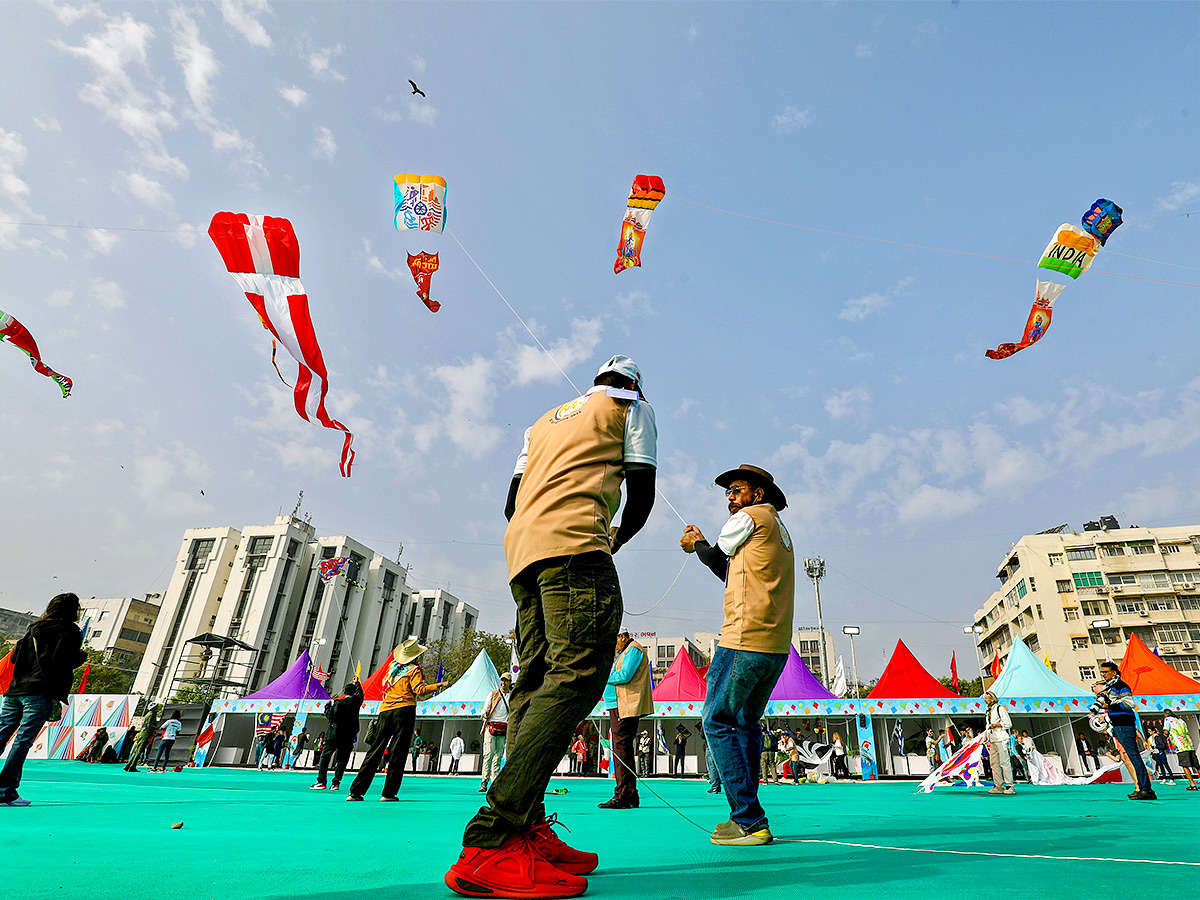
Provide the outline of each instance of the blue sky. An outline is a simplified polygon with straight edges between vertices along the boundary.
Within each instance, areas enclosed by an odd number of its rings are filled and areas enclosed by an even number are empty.
[[[9,4],[0,45],[0,113],[0,222],[0,248],[0,303],[35,334],[46,362],[76,382],[68,401],[14,349],[1,347],[0,534],[7,562],[0,606],[38,609],[61,588],[89,596],[133,595],[164,586],[184,527],[264,523],[303,498],[321,534],[348,533],[388,554],[402,542],[416,587],[444,586],[481,608],[483,628],[506,630],[511,619],[501,551],[503,496],[525,426],[574,393],[449,233],[419,244],[392,228],[391,179],[399,171],[446,177],[448,227],[579,386],[615,351],[639,361],[660,423],[660,487],[682,515],[712,535],[725,517],[713,475],[743,461],[771,468],[792,501],[785,517],[802,553],[826,558],[826,627],[860,624],[859,674],[875,676],[898,636],[937,674],[956,650],[965,674],[974,664],[961,628],[990,592],[1002,553],[1021,535],[1114,512],[1127,524],[1200,523],[1200,386],[1194,353],[1200,231],[1200,202],[1200,5],[1186,3],[432,4],[281,4],[228,0],[219,4]],[[337,476],[338,435],[298,420],[269,363],[270,344],[204,231],[218,209],[289,217],[301,241],[301,272],[330,373],[329,410],[356,432],[354,477]],[[1033,264],[1054,231],[1103,195],[1124,207],[1126,220],[1091,269],[1060,296],[1047,338],[1009,360],[989,361],[983,350],[1020,337],[1038,276]],[[661,501],[644,533],[618,557],[629,612],[650,608],[680,572],[679,520]],[[626,622],[665,635],[718,628],[722,587],[693,560],[654,613]],[[624,200],[636,173],[660,174],[668,190],[649,227],[641,269],[611,274]],[[405,251],[439,249],[432,315],[415,296]],[[809,585],[800,584],[797,622],[814,621]]]

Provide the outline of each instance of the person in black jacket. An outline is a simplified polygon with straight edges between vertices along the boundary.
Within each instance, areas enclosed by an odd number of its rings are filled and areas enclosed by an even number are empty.
[[[0,713],[0,753],[12,741],[9,754],[0,774],[0,806],[28,806],[30,801],[20,798],[18,792],[24,761],[44,723],[53,716],[57,721],[59,711],[58,704],[68,702],[74,670],[88,659],[82,648],[82,635],[77,623],[81,610],[79,599],[74,593],[63,593],[51,599],[43,616],[32,624],[13,650],[13,676]]]
[[[325,712],[328,723],[323,749],[321,753],[317,778],[310,790],[325,790],[328,771],[331,761],[335,765],[331,790],[338,790],[353,748],[359,726],[359,711],[364,701],[363,691],[360,683],[355,681],[346,685],[344,694],[327,704]]]

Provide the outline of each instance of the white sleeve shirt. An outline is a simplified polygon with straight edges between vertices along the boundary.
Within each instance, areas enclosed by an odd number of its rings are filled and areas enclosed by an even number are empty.
[[[723,527],[717,541],[718,548],[728,557],[732,557],[736,551],[752,535],[755,525],[753,519],[744,510],[740,510],[729,518]]]

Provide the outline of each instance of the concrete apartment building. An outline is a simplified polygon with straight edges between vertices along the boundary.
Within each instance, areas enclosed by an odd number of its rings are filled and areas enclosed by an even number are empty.
[[[336,689],[352,678],[360,661],[366,678],[401,640],[416,634],[424,641],[459,635],[478,621],[478,610],[441,590],[413,592],[406,582],[407,568],[347,536],[318,537],[312,523],[285,514],[269,525],[187,529],[174,572],[163,598],[160,624],[150,641],[133,689],[157,703],[170,698],[183,684],[198,683],[224,687],[221,696],[241,695],[259,689],[283,672],[306,648],[320,667],[331,674],[329,684]],[[324,584],[318,575],[321,561],[339,556],[350,560],[342,573]],[[208,632],[240,643],[215,650],[187,642]]]
[[[33,622],[39,617],[31,612],[23,613],[6,609],[0,609],[0,635],[9,635],[19,639],[26,631]]]
[[[975,614],[974,622],[984,667],[998,654],[1003,662],[1014,640],[1021,638],[1039,658],[1047,655],[1058,674],[1086,686],[1098,677],[1098,664],[1108,658],[1119,662],[1133,633],[1175,668],[1193,677],[1200,676],[1200,526],[1120,527],[1115,517],[1107,516],[1087,524],[1082,532],[1067,531],[1067,526],[1020,538],[1004,556],[996,573],[1001,585]]]
[[[81,620],[89,624],[85,643],[86,648],[102,651],[104,660],[117,668],[133,671],[138,670],[151,638],[161,609],[162,593],[154,592],[145,595],[144,600],[131,597],[109,598],[93,598],[82,601],[84,607]]]

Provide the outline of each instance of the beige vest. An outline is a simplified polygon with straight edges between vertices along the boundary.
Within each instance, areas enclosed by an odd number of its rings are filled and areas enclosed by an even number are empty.
[[[642,652],[642,661],[631,680],[626,683],[615,685],[618,705],[618,716],[623,719],[638,717],[652,714],[654,710],[652,695],[652,688],[648,657],[645,649],[635,642],[631,641],[615,662],[614,667],[619,668],[623,662],[625,655],[635,648]]]
[[[550,558],[599,551],[611,553],[609,528],[620,503],[620,490],[624,475],[624,436],[629,401],[616,400],[601,391],[575,399],[548,412],[535,423],[530,433],[527,463],[518,488],[515,512],[505,533],[505,551],[510,581],[531,564]]]
[[[792,541],[773,506],[764,503],[742,508],[753,520],[755,527],[749,538],[735,552],[729,561],[724,602],[724,619],[719,646],[731,649],[777,654],[788,654],[792,633],[794,605],[794,555]]]

